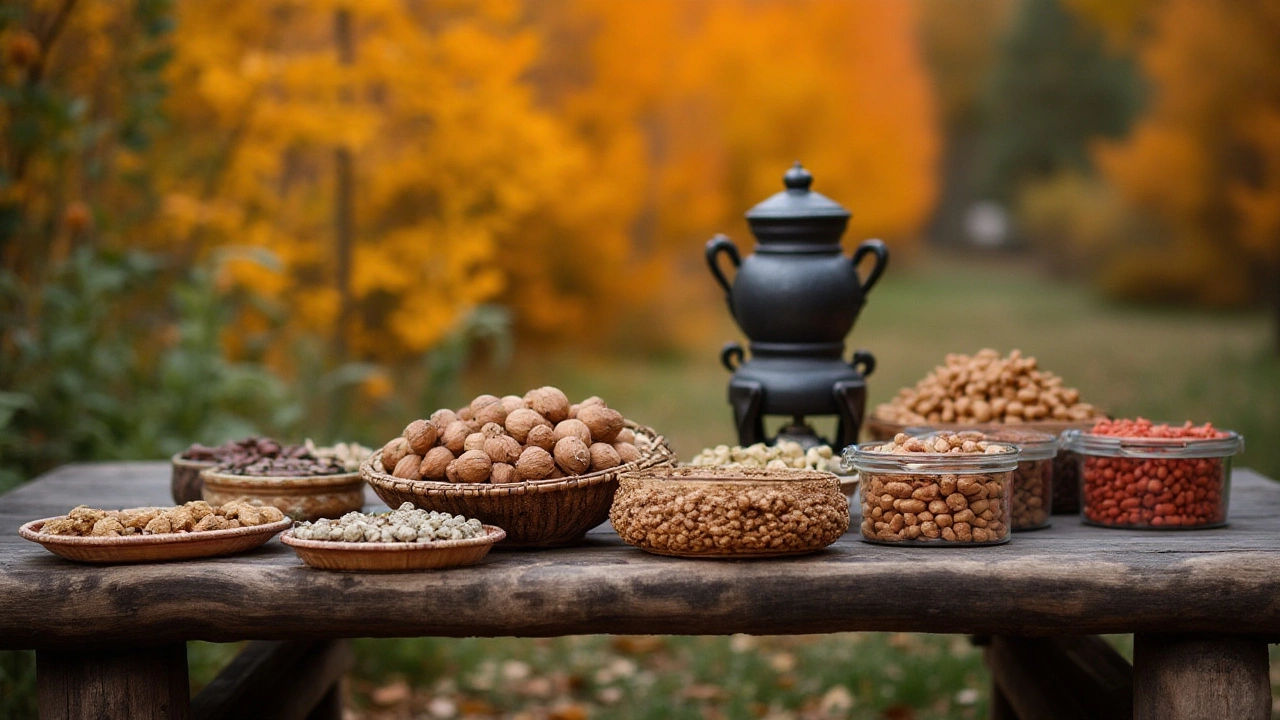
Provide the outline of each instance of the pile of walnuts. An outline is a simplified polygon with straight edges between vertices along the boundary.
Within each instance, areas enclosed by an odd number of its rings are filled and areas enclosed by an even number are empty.
[[[573,405],[560,389],[548,386],[529,391],[523,397],[482,395],[458,410],[439,409],[428,419],[415,420],[397,437],[384,446],[380,457],[383,470],[396,477],[413,480],[503,484],[587,474],[637,461],[650,441],[625,427],[624,417],[594,396]]]
[[[1079,390],[1063,386],[1062,378],[1049,371],[1039,369],[1035,357],[1023,357],[1016,348],[1005,358],[993,349],[983,349],[974,355],[948,354],[943,365],[937,367],[913,387],[902,389],[892,401],[878,406],[874,415],[879,420],[907,425],[941,423],[1019,423],[1029,421],[1082,421],[1103,417],[1091,404],[1081,402]]]

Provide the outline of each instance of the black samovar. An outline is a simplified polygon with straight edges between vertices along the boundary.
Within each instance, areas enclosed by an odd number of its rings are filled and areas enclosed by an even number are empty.
[[[865,410],[866,395],[865,378],[875,370],[874,356],[860,349],[846,362],[844,340],[855,322],[867,296],[887,265],[888,251],[882,240],[864,240],[851,257],[844,255],[839,242],[851,215],[845,208],[811,189],[812,175],[797,162],[784,176],[785,189],[755,206],[745,216],[757,241],[756,253],[742,260],[735,244],[722,234],[707,242],[706,256],[711,272],[724,288],[732,316],[749,340],[750,360],[739,343],[727,343],[721,354],[721,361],[733,374],[728,390],[741,446],[765,441],[764,415],[790,415],[794,420],[776,438],[794,439],[807,446],[825,442],[804,421],[808,415],[839,415],[835,441],[838,447],[856,443]],[[726,254],[738,272],[730,283],[717,261]],[[869,254],[875,262],[865,280],[859,277],[856,266]]]

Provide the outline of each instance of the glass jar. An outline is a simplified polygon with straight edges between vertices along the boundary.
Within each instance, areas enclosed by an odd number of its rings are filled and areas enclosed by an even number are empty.
[[[1243,448],[1243,439],[1236,432],[1224,431],[1223,436],[1214,438],[1163,438],[1102,435],[1086,432],[1072,432],[1068,439],[1069,448],[1079,454],[1082,518],[1085,523],[1098,526],[1143,529],[1200,529],[1226,526],[1231,458]]]
[[[865,542],[890,545],[959,546],[1004,544],[1010,540],[1011,489],[1020,451],[1013,446],[1000,444],[1000,451],[963,453],[919,452],[892,453],[883,451],[885,443],[873,442],[847,447],[842,456],[842,468],[858,470],[860,476],[861,532]]]
[[[1013,445],[1019,449],[1021,454],[1013,479],[1011,522],[1013,532],[1050,528],[1050,513],[1054,500],[1055,461],[1061,445],[1056,435],[1002,424],[982,424],[961,426],[935,426],[908,428],[905,433],[929,438],[940,432],[977,433],[988,441]]]

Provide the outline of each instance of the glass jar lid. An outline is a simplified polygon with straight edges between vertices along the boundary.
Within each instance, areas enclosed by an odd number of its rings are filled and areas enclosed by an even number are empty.
[[[981,424],[960,426],[929,426],[909,427],[903,431],[910,436],[929,437],[938,435],[955,433],[963,436],[967,433],[974,433],[989,441],[1016,446],[1021,452],[1020,461],[1037,461],[1055,457],[1061,446],[1059,438],[1055,435],[1039,431],[1001,424]]]
[[[856,469],[860,472],[923,474],[973,474],[1011,471],[1016,469],[1021,453],[1017,447],[1010,445],[999,445],[1001,450],[994,452],[970,453],[908,452],[902,453],[882,452],[885,442],[870,442],[846,447],[842,454],[841,467],[847,471]]]
[[[1113,436],[1073,430],[1064,433],[1064,447],[1078,453],[1098,456],[1155,459],[1205,458],[1226,457],[1234,455],[1244,448],[1243,437],[1232,431],[1223,431],[1226,436],[1215,438],[1158,438]]]

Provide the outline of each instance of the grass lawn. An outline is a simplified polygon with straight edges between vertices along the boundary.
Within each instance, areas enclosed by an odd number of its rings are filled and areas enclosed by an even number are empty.
[[[668,718],[888,718],[894,720],[986,717],[987,681],[978,652],[962,637],[898,634],[842,634],[818,637],[644,638],[591,636],[555,639],[360,640],[349,685],[351,717]],[[894,266],[874,290],[849,345],[874,352],[879,366],[868,382],[872,406],[919,379],[950,352],[1019,348],[1081,390],[1083,398],[1118,416],[1140,415],[1177,422],[1189,419],[1239,431],[1246,437],[1246,450],[1235,462],[1279,478],[1280,470],[1280,358],[1272,350],[1268,318],[1260,313],[1221,314],[1110,305],[1078,286],[1048,281],[1019,263],[937,256],[910,268]],[[686,355],[656,359],[581,358],[569,352],[518,357],[509,368],[474,372],[456,392],[456,403],[484,391],[502,395],[546,384],[561,386],[574,400],[597,393],[631,418],[661,430],[683,458],[705,446],[734,441],[726,394],[728,374],[717,362],[720,344],[740,337],[725,312],[723,326]],[[205,684],[234,651],[234,646],[191,644],[193,685]],[[0,693],[31,681],[18,654],[6,654],[0,663]],[[1272,650],[1272,685],[1280,685],[1280,654]],[[1115,639],[1126,650],[1128,638]]]

